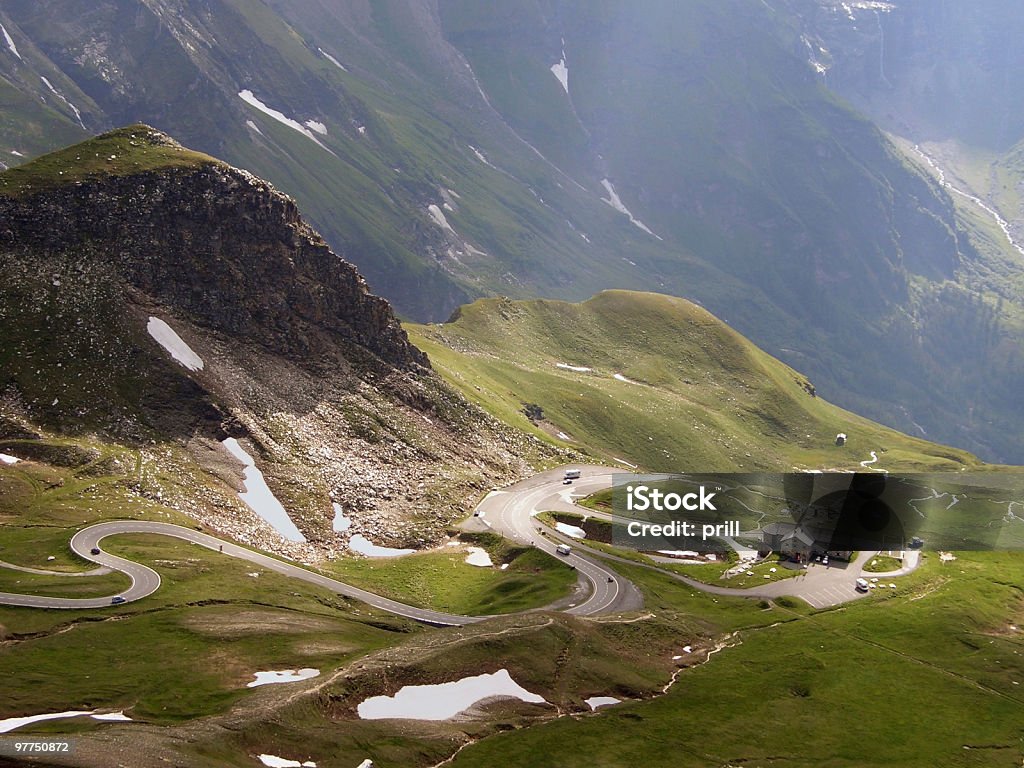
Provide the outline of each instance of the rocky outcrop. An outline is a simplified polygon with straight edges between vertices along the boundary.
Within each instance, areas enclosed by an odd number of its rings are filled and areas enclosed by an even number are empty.
[[[331,356],[340,348],[351,362],[375,358],[406,371],[430,366],[426,356],[411,344],[386,300],[370,294],[365,281],[353,266],[338,256],[301,217],[293,200],[249,173],[214,161],[194,167],[167,167],[131,175],[113,175],[73,182],[15,197],[0,197],[0,251],[29,251],[40,256],[75,253],[79,258],[106,261],[137,290],[214,330],[248,338],[275,353],[302,360]],[[147,141],[175,144],[169,137],[147,128]]]

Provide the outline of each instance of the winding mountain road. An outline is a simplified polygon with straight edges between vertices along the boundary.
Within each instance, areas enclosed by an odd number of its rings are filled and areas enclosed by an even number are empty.
[[[490,492],[475,509],[473,520],[516,543],[533,546],[572,565],[589,585],[589,592],[583,600],[560,609],[574,615],[588,615],[639,610],[644,602],[638,588],[607,565],[607,561],[636,562],[599,552],[544,528],[532,518],[540,511],[577,511],[575,500],[612,485],[612,474],[623,470],[600,466],[579,466],[582,476],[570,485],[563,484],[564,468],[548,470],[516,484]],[[485,620],[489,616],[463,616],[408,605],[196,530],[167,523],[130,520],[113,520],[91,525],[75,533],[69,545],[77,555],[105,569],[121,571],[130,577],[132,586],[118,595],[126,602],[137,601],[154,593],[160,587],[160,575],[150,567],[104,552],[99,545],[107,536],[139,533],[163,535],[187,541],[231,557],[242,559],[283,575],[321,587],[390,613],[432,625],[461,626]],[[866,553],[844,568],[813,566],[800,576],[748,589],[705,584],[664,570],[674,578],[694,588],[717,595],[761,598],[787,595],[801,598],[817,609],[838,604],[864,596],[854,590],[854,579],[860,575],[862,565],[872,553]],[[114,597],[68,598],[0,593],[0,604],[41,608],[88,609],[110,606]],[[569,555],[559,555],[555,548],[564,541],[574,547]],[[917,559],[906,570],[913,570]]]
[[[390,613],[434,625],[447,626],[464,625],[485,620],[488,616],[464,616],[407,605],[199,531],[167,523],[117,519],[92,525],[76,532],[69,545],[75,554],[102,567],[126,573],[132,581],[130,587],[118,594],[126,602],[133,602],[153,594],[160,586],[160,574],[147,566],[103,551],[99,545],[107,536],[128,534],[156,534],[184,540],[228,556],[242,559],[283,575],[325,588]],[[531,544],[556,557],[556,545],[540,534],[531,520],[531,513],[545,509],[549,500],[563,495],[563,469],[543,473],[501,491],[493,492],[480,505],[476,514],[493,518],[496,531],[520,543]],[[572,554],[565,558],[590,582],[590,593],[584,601],[567,608],[567,612],[577,615],[588,615],[639,608],[642,604],[640,594],[630,582],[592,559]],[[66,598],[7,593],[0,593],[0,604],[53,609],[90,609],[111,606],[114,596],[87,598]],[[591,492],[610,483],[609,468],[588,468],[583,483]]]

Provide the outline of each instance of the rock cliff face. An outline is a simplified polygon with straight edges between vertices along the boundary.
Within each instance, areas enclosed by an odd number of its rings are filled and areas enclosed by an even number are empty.
[[[38,254],[80,253],[80,258],[106,261],[136,289],[212,329],[248,337],[271,351],[294,358],[317,358],[342,344],[348,358],[374,356],[405,371],[430,366],[425,355],[409,343],[387,301],[372,294],[355,268],[331,251],[322,238],[303,221],[293,201],[250,173],[213,161],[196,167],[160,168],[130,175],[109,175],[0,198],[0,250],[31,250]],[[176,148],[173,139],[140,125],[132,135],[136,141]]]
[[[136,493],[246,543],[310,561],[344,551],[348,537],[359,532],[375,542],[418,546],[437,541],[452,520],[466,515],[484,490],[524,475],[531,461],[552,462],[557,452],[491,418],[451,389],[431,370],[427,356],[411,344],[387,302],[369,293],[364,279],[302,220],[293,201],[253,175],[181,147],[160,132],[139,125],[115,131],[0,174],[0,450],[51,464],[47,447],[82,440],[132,457],[128,463],[155,467],[160,477]],[[220,443],[228,436],[240,439],[307,542],[287,542],[240,500],[241,466]],[[149,329],[155,317],[167,325],[202,365],[182,366]],[[332,520],[342,509],[351,527],[337,531]]]

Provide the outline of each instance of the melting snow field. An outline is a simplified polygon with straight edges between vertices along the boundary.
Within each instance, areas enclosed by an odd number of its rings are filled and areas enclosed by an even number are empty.
[[[239,444],[235,438],[228,438],[221,442],[230,453],[242,462],[245,467],[243,479],[245,491],[239,493],[239,498],[284,537],[291,541],[304,542],[305,538],[290,519],[282,504],[278,501],[269,488],[261,471],[256,467],[253,459]]]
[[[66,712],[53,713],[31,716],[9,718],[0,720],[0,733],[7,733],[19,728],[33,723],[52,720],[88,716],[100,721],[131,721],[129,717],[125,716],[122,711],[111,713],[97,714],[93,711],[64,711]]]
[[[569,93],[568,82],[568,66],[567,68],[564,46],[564,37],[562,40],[562,48],[560,61],[550,67],[550,70],[558,80],[567,94]]]
[[[352,522],[350,518],[346,517],[340,504],[333,502],[333,508],[335,515],[332,522],[332,527],[335,532],[342,532],[347,531],[350,527]]]
[[[4,26],[0,23],[0,30],[11,52],[21,61],[22,58],[13,40]]]
[[[147,328],[148,333],[170,354],[172,358],[191,371],[202,370],[204,366],[203,360],[191,349],[165,321],[151,316],[148,321]]]
[[[350,538],[349,545],[349,549],[355,552],[371,557],[392,557],[405,555],[413,553],[416,550],[410,549],[404,549],[379,546],[374,544],[360,534],[355,534]]]
[[[11,465],[19,462],[21,460],[16,457],[6,454],[0,452],[0,462],[5,463],[3,464]]]
[[[45,76],[41,76],[41,81],[46,85],[49,90],[68,106],[73,112],[79,125],[84,129],[86,128],[82,121],[80,112],[77,107],[58,91]]]
[[[632,380],[619,373],[613,374],[613,378],[619,381],[632,384],[637,384],[638,382]]]
[[[320,674],[319,669],[309,668],[305,668],[297,670],[264,671],[254,673],[255,680],[247,684],[248,688],[258,687],[263,685],[287,683],[294,682],[315,677]]]
[[[457,681],[435,685],[405,686],[393,696],[378,696],[367,699],[358,705],[357,711],[360,718],[369,720],[391,718],[425,720],[446,720],[467,709],[482,700],[496,696],[517,698],[525,702],[541,704],[547,703],[545,699],[522,688],[510,676],[507,670],[502,669],[494,673],[463,678]]]
[[[592,697],[585,700],[585,701],[590,707],[592,711],[596,710],[600,707],[608,706],[620,703],[622,701],[614,697],[602,696]]]
[[[601,180],[601,183],[608,193],[609,198],[601,198],[601,200],[619,212],[624,214],[629,218],[630,222],[645,232],[660,240],[663,239],[656,235],[642,222],[634,217],[632,213],[622,202],[610,181],[606,178]]]
[[[556,530],[567,536],[578,539],[584,539],[586,535],[585,531],[581,528],[560,522],[556,522],[555,525]]]
[[[327,59],[336,66],[343,71],[348,72],[347,68],[343,65],[334,57],[330,54],[325,51],[321,48],[316,49]]]
[[[102,714],[95,714],[91,715],[92,719],[100,721],[117,722],[130,722],[132,719],[125,715],[122,711]]]
[[[556,367],[561,369],[568,370],[576,372],[591,372],[593,368],[581,366],[575,366],[563,363],[556,363]]]
[[[471,145],[468,145],[469,147],[477,158],[480,161],[486,165],[493,168],[496,167],[491,164],[483,153],[475,147]]]
[[[454,233],[453,229],[450,225],[440,207],[435,204],[430,204],[427,208],[429,214],[436,224],[443,229]]]
[[[479,547],[467,547],[468,554],[464,561],[469,565],[481,567],[492,567],[493,563],[487,551]]]
[[[314,142],[319,146],[329,152],[335,154],[318,140],[310,128],[288,117],[283,113],[268,106],[254,95],[251,90],[246,89],[239,92],[238,96],[244,101],[270,117],[300,133]],[[319,127],[323,127],[322,123],[315,123]],[[308,125],[315,121],[306,121]],[[324,127],[324,134],[327,128]]]
[[[316,764],[313,760],[302,762],[284,758],[274,755],[266,754],[262,754],[257,757],[263,765],[273,768],[316,768]]]

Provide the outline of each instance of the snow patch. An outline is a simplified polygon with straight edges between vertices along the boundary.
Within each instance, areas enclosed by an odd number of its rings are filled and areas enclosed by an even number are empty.
[[[416,550],[410,549],[403,549],[380,546],[374,544],[360,534],[355,534],[350,538],[349,545],[349,549],[360,554],[371,557],[390,557],[401,556],[413,553]]]
[[[18,151],[16,150],[12,150],[11,149],[10,154],[17,157],[24,157],[24,155]]]
[[[348,72],[349,70],[343,65],[333,56],[322,49],[318,47],[317,51],[337,67],[343,71]]]
[[[454,230],[450,225],[441,208],[435,204],[430,204],[427,208],[428,213],[437,225],[443,229],[453,233],[454,235]]]
[[[87,716],[100,721],[130,721],[131,719],[123,714],[123,712],[97,714],[94,709],[87,711],[68,711],[29,716],[8,718],[0,720],[0,733],[7,733],[28,725],[38,722]]]
[[[203,361],[164,320],[151,316],[148,318],[147,331],[151,337],[155,340],[170,354],[172,358],[191,371],[201,370],[205,367]]]
[[[0,30],[11,52],[20,60],[23,60],[13,40],[10,35],[2,24],[0,24]]]
[[[589,367],[579,366],[575,366],[563,363],[556,363],[556,367],[566,370],[577,372],[591,372],[593,369]]]
[[[305,538],[292,521],[283,506],[268,487],[261,471],[256,467],[253,459],[240,445],[235,438],[227,438],[221,442],[232,455],[242,462],[245,468],[243,478],[245,490],[239,493],[239,498],[287,540],[304,543]]]
[[[567,536],[578,539],[584,539],[586,535],[585,531],[581,528],[560,522],[556,522],[555,525],[556,530]]]
[[[630,222],[648,234],[660,240],[663,239],[656,235],[642,222],[635,218],[629,210],[623,203],[609,180],[606,178],[601,180],[601,183],[608,193],[608,198],[601,198],[602,201],[629,218]]]
[[[524,689],[513,680],[505,668],[494,673],[468,677],[456,681],[434,685],[404,686],[393,696],[377,696],[366,699],[358,705],[357,712],[360,718],[369,720],[394,718],[437,721],[449,719],[480,701],[494,697],[512,697],[528,703],[546,704],[545,699]]]
[[[590,707],[592,711],[594,711],[601,707],[613,705],[621,703],[621,700],[608,696],[597,696],[586,699],[585,701]]]
[[[560,61],[550,67],[550,71],[552,72],[567,94],[569,93],[568,80],[569,73],[566,61],[564,45],[564,38],[562,38],[562,44],[561,57]]]
[[[263,136],[263,133],[256,123],[254,121],[247,119],[246,122],[247,127],[259,134]]]
[[[318,669],[310,668],[305,668],[297,670],[292,669],[286,670],[256,672],[254,675],[255,679],[247,684],[247,688],[252,688],[270,684],[277,684],[294,682],[319,676],[320,672]]]
[[[73,112],[79,125],[84,129],[86,129],[82,120],[80,112],[76,106],[65,97],[62,93],[57,90],[45,76],[41,76],[41,81],[46,85],[49,90],[68,106]]]
[[[480,567],[492,567],[493,563],[487,551],[479,547],[472,546],[467,548],[468,554],[464,561],[470,565]]]
[[[484,154],[474,146],[468,145],[471,150],[479,161],[492,168],[496,168],[488,160]]]
[[[366,127],[364,126],[358,126],[358,131],[360,135],[365,135],[366,131]]]
[[[310,119],[310,120],[305,121],[305,125],[310,129],[322,135],[326,136],[328,132],[325,124],[322,122]]]
[[[279,122],[289,127],[310,139],[319,146],[332,154],[335,154],[320,142],[311,130],[297,121],[288,117],[283,113],[268,106],[254,95],[251,90],[246,89],[239,92],[238,96],[244,101],[258,110]]]
[[[335,532],[343,532],[348,530],[351,526],[352,520],[344,515],[342,507],[339,503],[335,502],[333,504],[333,509],[335,514],[332,523],[332,527]]]
[[[635,384],[639,383],[630,379],[629,379],[621,374],[617,373],[613,374],[613,378],[619,381],[627,383]]]
[[[257,757],[263,765],[272,768],[316,768],[316,764],[313,760],[302,762],[284,758],[275,755],[267,754],[261,754]]]
[[[91,715],[92,719],[108,722],[130,722],[133,720],[124,714],[123,711],[100,714],[95,714]]]
[[[0,453],[0,462],[8,465],[12,465],[21,461],[19,458],[3,453]]]

